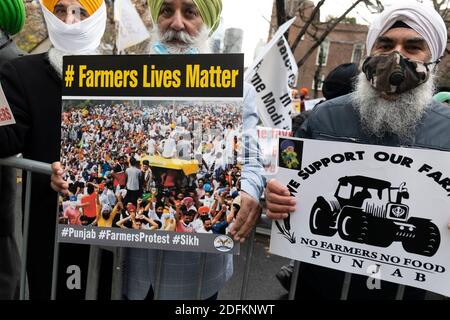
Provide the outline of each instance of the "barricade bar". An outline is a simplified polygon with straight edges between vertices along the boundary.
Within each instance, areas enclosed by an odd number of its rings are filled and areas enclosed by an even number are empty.
[[[2,165],[33,172],[34,173],[39,173],[48,175],[52,175],[51,164],[41,162],[12,156],[13,157],[9,157],[0,159],[0,165]]]

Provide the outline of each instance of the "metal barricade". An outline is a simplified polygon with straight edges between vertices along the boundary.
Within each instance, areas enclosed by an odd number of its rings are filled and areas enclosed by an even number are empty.
[[[111,300],[120,300],[122,297],[121,293],[122,289],[122,274],[123,266],[124,248],[118,247],[113,247],[97,246],[91,245],[90,247],[88,271],[87,276],[87,284],[85,296],[86,300],[98,300],[98,292],[99,278],[101,259],[101,251],[110,251],[113,255],[112,275],[111,292]]]
[[[20,283],[20,292],[19,296],[20,300],[25,300],[26,296],[26,274],[28,242],[30,211],[30,199],[32,183],[32,173],[44,174],[50,176],[52,172],[50,164],[22,158],[19,156],[0,159],[0,165],[23,170],[26,176],[25,199],[23,210],[23,233],[22,237]],[[90,253],[88,271],[88,278],[86,290],[86,299],[97,299],[98,279],[98,275],[100,263],[100,250],[105,250],[112,251],[114,256],[113,265],[113,274],[111,294],[111,299],[117,300],[121,298],[122,279],[121,275],[123,258],[123,248],[91,246]],[[57,277],[58,268],[59,246],[57,239],[57,234],[55,230],[55,241],[53,262],[51,296],[52,300],[56,299]],[[59,207],[57,197],[55,203],[55,208]],[[55,209],[55,219],[57,219],[57,213]]]

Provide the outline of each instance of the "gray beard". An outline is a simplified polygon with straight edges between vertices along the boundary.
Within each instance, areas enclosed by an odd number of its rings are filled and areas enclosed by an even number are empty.
[[[62,78],[63,66],[63,57],[66,56],[71,55],[67,53],[59,50],[53,47],[48,51],[48,57],[51,65],[59,76],[61,78]],[[85,54],[91,54],[93,55],[100,54],[98,50]]]
[[[428,81],[412,90],[396,95],[395,100],[390,101],[382,98],[379,92],[374,89],[362,72],[357,79],[356,83],[355,90],[352,94],[352,99],[355,107],[359,114],[363,129],[367,133],[378,137],[382,137],[386,134],[393,134],[398,136],[402,140],[406,140],[410,139],[414,136],[415,130],[427,109],[430,107],[435,87],[435,73],[430,74]]]
[[[158,54],[153,49],[151,44],[156,41],[158,41],[165,45],[168,50],[170,54],[184,54],[188,52],[192,48],[196,48],[199,53],[211,53],[210,45],[209,40],[209,34],[210,30],[204,25],[203,26],[198,34],[194,36],[190,36],[187,32],[180,33],[178,37],[186,44],[184,45],[173,45],[167,42],[168,38],[172,37],[173,33],[168,36],[169,32],[165,34],[161,33],[157,25],[156,24],[151,34],[152,41],[149,48],[149,54]]]

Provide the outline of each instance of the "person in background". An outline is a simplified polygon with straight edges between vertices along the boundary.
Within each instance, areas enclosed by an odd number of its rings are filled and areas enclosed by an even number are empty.
[[[309,90],[307,88],[303,87],[300,90],[300,102],[301,106],[300,108],[300,112],[302,112],[306,110],[305,105],[305,100],[309,99],[308,93],[309,95]]]
[[[360,73],[359,66],[355,63],[346,63],[338,66],[331,71],[324,80],[322,88],[322,93],[324,97],[327,101],[338,97],[346,95],[354,91],[355,85],[356,80],[357,82],[357,77]]]
[[[403,2],[387,8],[376,17],[369,29],[366,46],[368,54],[362,67],[363,72],[358,76],[354,92],[326,102],[316,106],[310,116],[295,133],[296,137],[320,139],[330,139],[324,137],[333,137],[333,141],[354,142],[376,145],[419,147],[423,149],[450,151],[450,109],[433,100],[435,84],[436,67],[444,53],[447,45],[447,28],[441,16],[433,8],[414,2]],[[300,263],[300,279],[297,285],[296,298],[305,299],[339,299],[344,278],[343,272],[305,263]],[[290,211],[293,214],[305,214],[300,212],[295,212],[296,204],[286,187],[274,179],[266,184],[267,216],[272,219],[285,219]],[[367,276],[352,275],[348,299],[395,299],[398,285],[382,281],[380,290],[370,290],[367,286]],[[406,286],[403,299],[424,299],[427,291]],[[392,76],[399,70],[403,71],[401,78]]]

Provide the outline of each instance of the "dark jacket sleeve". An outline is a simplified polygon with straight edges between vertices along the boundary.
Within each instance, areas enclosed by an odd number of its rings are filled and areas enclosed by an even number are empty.
[[[310,120],[308,119],[306,119],[300,127],[295,131],[294,136],[298,138],[307,138],[305,139],[311,138],[311,131],[309,125]]]
[[[4,126],[0,126],[0,157],[5,157],[14,155],[23,152],[23,148],[27,132],[31,126],[31,122],[27,98],[27,94],[22,84],[20,75],[19,74],[12,63],[6,62],[0,71],[0,81],[7,100],[10,106],[16,122],[16,124]]]

